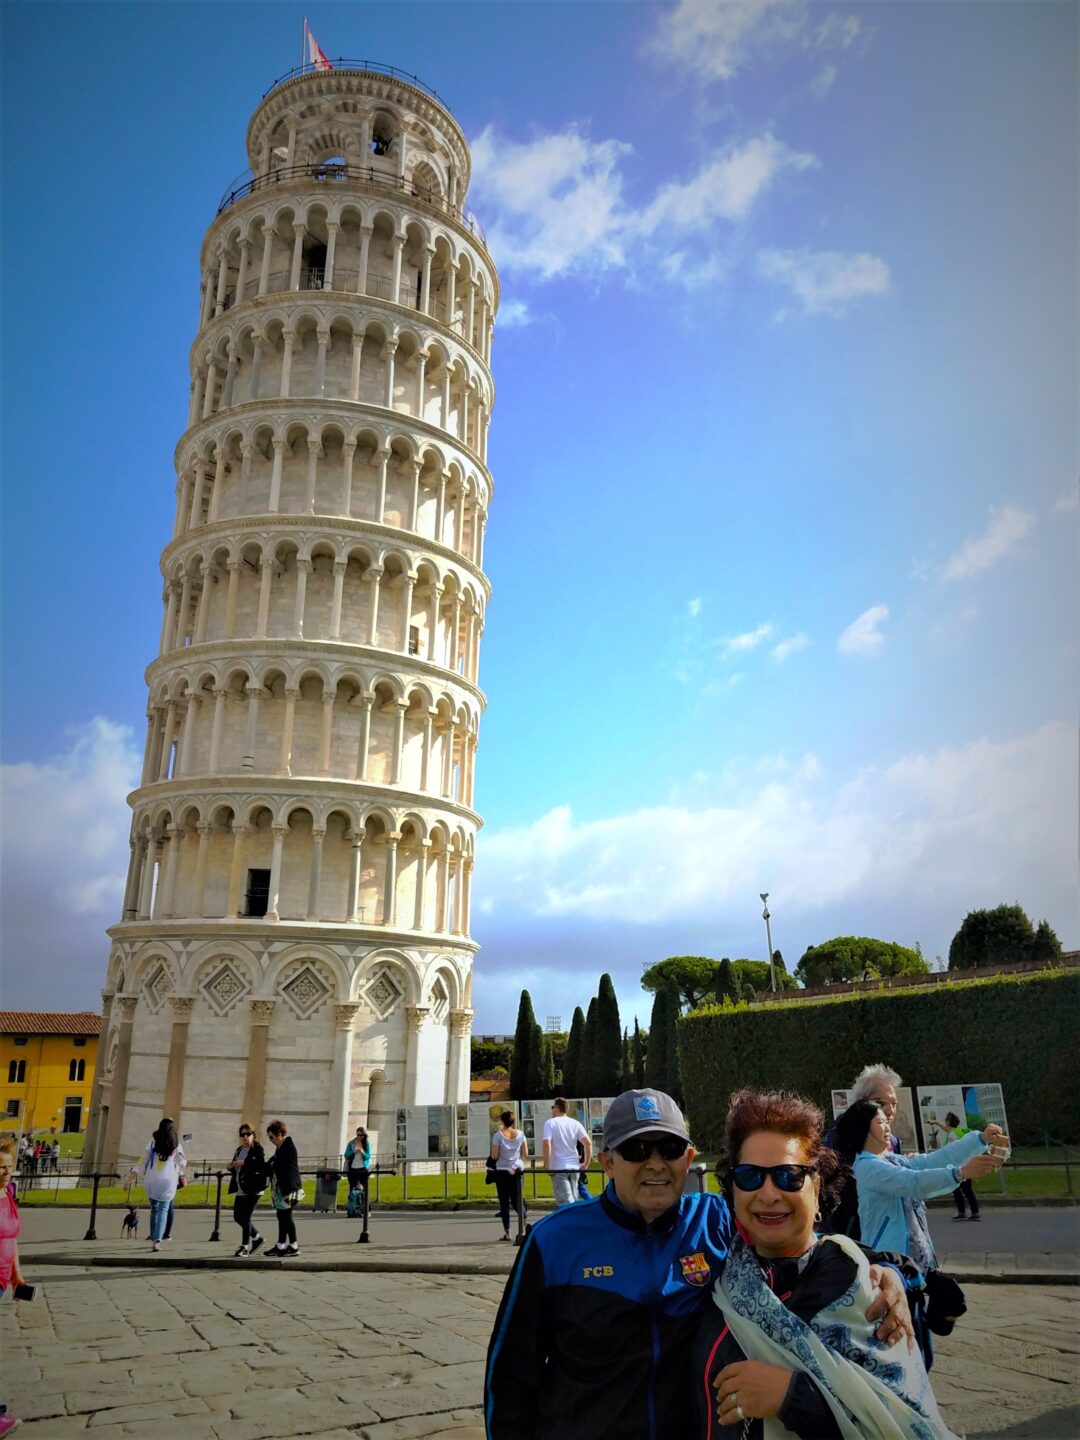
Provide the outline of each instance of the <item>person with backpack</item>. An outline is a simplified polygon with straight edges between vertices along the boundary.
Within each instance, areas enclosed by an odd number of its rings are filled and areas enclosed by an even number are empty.
[[[362,1126],[357,1128],[356,1137],[348,1142],[344,1151],[344,1161],[349,1190],[347,1204],[347,1215],[351,1218],[357,1218],[362,1215],[363,1197],[368,1187],[371,1158],[371,1147],[366,1130]]]
[[[175,1124],[170,1118],[164,1116],[147,1145],[139,1165],[132,1168],[128,1178],[128,1185],[140,1178],[150,1205],[150,1238],[153,1251],[159,1251],[165,1230],[170,1204],[174,1201],[186,1164],[186,1157],[180,1145]]]
[[[241,1244],[235,1252],[236,1257],[244,1257],[253,1254],[264,1244],[264,1237],[253,1226],[253,1212],[268,1181],[268,1169],[263,1147],[255,1138],[252,1126],[244,1122],[239,1129],[239,1144],[229,1165],[232,1172],[229,1184],[229,1193],[234,1194],[233,1217],[241,1229]]]

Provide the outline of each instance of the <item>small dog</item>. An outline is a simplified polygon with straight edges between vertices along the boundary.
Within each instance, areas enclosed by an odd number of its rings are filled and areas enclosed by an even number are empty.
[[[133,1207],[128,1209],[124,1218],[122,1226],[122,1239],[137,1238],[139,1219],[138,1211]]]

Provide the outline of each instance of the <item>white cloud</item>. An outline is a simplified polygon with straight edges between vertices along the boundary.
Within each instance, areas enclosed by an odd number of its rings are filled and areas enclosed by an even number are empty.
[[[1080,507],[1080,487],[1074,487],[1061,495],[1055,503],[1053,508],[1056,513],[1076,513]]]
[[[758,254],[758,272],[764,278],[788,288],[801,303],[805,314],[841,314],[852,300],[867,296],[879,296],[888,292],[890,285],[890,269],[884,260],[866,253],[812,252],[805,249],[795,250],[765,249]]]
[[[778,663],[782,663],[791,655],[799,652],[806,648],[809,643],[808,637],[802,632],[780,642],[771,649],[770,654]]]
[[[1036,518],[1033,514],[1021,511],[1010,505],[991,508],[989,526],[981,536],[967,539],[956,553],[945,562],[942,573],[946,580],[967,579],[990,567],[1017,546],[1033,527]]]
[[[810,89],[816,99],[823,100],[832,88],[838,76],[838,70],[836,66],[828,64],[821,69],[811,82]]]
[[[876,655],[883,647],[885,638],[880,628],[890,614],[889,607],[883,604],[878,604],[867,609],[845,628],[838,639],[837,646],[841,653],[868,656]]]
[[[535,318],[531,312],[526,302],[519,299],[512,299],[501,304],[498,313],[498,325],[501,330],[524,327],[533,323]]]
[[[73,733],[70,749],[44,762],[4,764],[2,768],[4,850],[4,948],[8,963],[4,984],[5,1004],[45,1004],[50,993],[62,993],[69,1008],[96,1005],[109,949],[104,927],[119,920],[128,856],[130,813],[124,797],[137,784],[142,760],[130,729],[99,717]],[[58,836],[67,838],[58,850]]]
[[[645,262],[672,282],[692,289],[719,280],[725,266],[712,233],[718,222],[736,223],[745,220],[763,194],[785,174],[802,172],[819,164],[812,154],[794,151],[770,133],[724,147],[687,180],[669,182],[637,208],[625,202],[623,164],[633,148],[616,140],[593,141],[574,125],[555,135],[545,134],[521,143],[504,139],[488,126],[473,143],[473,193],[489,218],[489,245],[503,267],[543,281],[570,274],[595,274],[630,269]],[[702,256],[700,242],[684,251],[682,242],[698,236],[703,229],[710,232],[710,249]]]
[[[665,9],[650,47],[658,57],[708,82],[731,79],[758,56],[780,56],[795,47],[805,51],[848,49],[863,31],[859,17],[832,13],[815,27],[809,22],[821,10],[811,9],[805,0],[680,0],[673,8]]]
[[[783,173],[817,167],[819,163],[812,154],[793,151],[769,132],[740,146],[730,144],[723,153],[707,164],[690,181],[669,183],[646,205],[637,218],[628,219],[628,227],[650,236],[662,227],[668,235],[672,231],[693,230],[712,225],[716,219],[739,220],[747,214],[761,194]]]
[[[712,796],[699,784],[696,803],[655,807],[602,819],[576,821],[569,806],[561,806],[533,823],[481,836],[475,882],[491,913],[553,918],[571,915],[638,926],[698,920],[717,923],[752,900],[766,879],[791,916],[841,904],[851,912],[885,900],[910,908],[914,925],[930,897],[945,897],[958,921],[971,906],[1023,895],[1039,874],[1058,897],[1074,895],[1077,876],[1074,803],[1078,760],[1071,726],[1055,722],[1011,742],[980,740],[966,746],[904,756],[887,765],[870,767],[830,789],[813,755],[795,766],[746,766],[741,781],[729,773]],[[1075,920],[1075,898],[1058,905],[1060,927]]]
[[[693,597],[688,604],[688,613],[691,618],[696,618],[700,615],[702,607],[702,601],[700,597]]]
[[[774,633],[775,627],[771,622],[762,622],[752,630],[741,633],[723,640],[723,652],[725,656],[742,653],[755,649],[761,642],[767,639]]]

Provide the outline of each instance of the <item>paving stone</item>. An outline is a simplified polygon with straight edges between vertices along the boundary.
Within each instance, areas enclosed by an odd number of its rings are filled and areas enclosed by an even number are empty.
[[[471,1410],[458,1415],[431,1417],[410,1417],[387,1422],[363,1429],[360,1433],[359,1440],[485,1440],[485,1432],[479,1410]],[[435,1423],[441,1427],[434,1433],[430,1427]]]
[[[107,1410],[101,1410],[90,1416],[88,1429],[120,1424],[142,1426],[144,1433],[162,1433],[163,1409],[159,1402],[154,1404],[122,1406]],[[176,1419],[187,1416],[206,1413],[206,1406],[198,1399],[189,1398],[182,1400],[169,1402],[167,1415]],[[187,1435],[187,1426],[177,1426],[177,1434]]]

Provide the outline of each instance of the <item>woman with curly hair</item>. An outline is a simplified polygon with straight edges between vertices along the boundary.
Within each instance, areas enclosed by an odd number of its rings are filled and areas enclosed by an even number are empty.
[[[864,1315],[874,1296],[866,1252],[846,1235],[820,1236],[815,1227],[843,1181],[842,1161],[822,1141],[822,1112],[799,1096],[742,1091],[732,1098],[726,1121],[726,1153],[717,1170],[735,1215],[738,1234],[695,1341],[692,1362],[700,1436],[712,1440],[737,1425],[742,1440],[775,1440],[794,1434],[806,1440],[865,1440],[952,1440],[936,1404],[920,1355],[902,1345],[890,1350],[877,1337]]]

